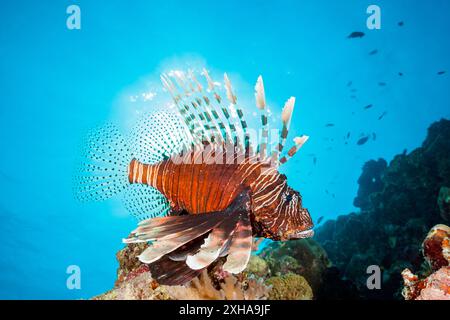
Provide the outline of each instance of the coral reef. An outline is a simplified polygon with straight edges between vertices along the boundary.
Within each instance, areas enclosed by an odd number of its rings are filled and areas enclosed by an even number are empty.
[[[364,298],[401,299],[400,289],[402,281],[401,272],[406,268],[417,270],[423,275],[428,271],[421,253],[421,243],[430,228],[448,218],[448,186],[450,186],[450,121],[444,119],[434,123],[429,127],[427,137],[421,146],[408,154],[404,152],[396,156],[385,168],[383,160],[369,161],[364,167],[359,181],[360,185],[355,203],[362,211],[339,216],[336,220],[329,220],[317,229],[315,240],[319,242],[326,251],[331,262],[340,272],[341,279],[351,281],[357,288],[360,296]],[[383,274],[381,290],[369,290],[366,285],[367,276],[366,269],[370,265],[379,265]]]
[[[221,267],[223,262],[221,260],[209,269],[204,271],[200,276],[184,286],[168,286],[160,285],[152,278],[147,265],[141,263],[138,258],[140,254],[148,245],[144,243],[139,244],[129,244],[119,251],[116,256],[119,264],[115,286],[112,290],[93,298],[95,300],[167,300],[180,299],[201,300],[205,299],[212,300],[260,300],[267,299],[271,287],[265,283],[263,277],[268,271],[268,267],[265,261],[256,256],[252,257],[249,267],[245,272],[238,275],[231,275],[222,271]]]
[[[450,228],[445,225],[436,225],[429,232],[422,245],[424,257],[430,268],[431,274],[421,280],[419,276],[414,274],[408,269],[402,270],[402,275],[404,283],[404,287],[402,293],[406,300],[450,300],[450,258],[449,254],[450,248]]]
[[[284,275],[270,278],[267,281],[268,284],[272,286],[269,295],[269,299],[274,300],[313,300],[313,293],[311,288],[305,278],[299,275],[291,273]]]

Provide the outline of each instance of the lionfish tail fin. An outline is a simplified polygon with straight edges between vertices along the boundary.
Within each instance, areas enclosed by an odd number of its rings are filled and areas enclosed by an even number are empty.
[[[140,117],[128,136],[127,143],[131,151],[132,158],[129,165],[129,181],[131,184],[123,195],[123,200],[128,211],[140,221],[160,216],[164,216],[168,214],[170,206],[164,195],[158,190],[151,186],[153,182],[149,181],[151,165],[169,158],[190,146],[190,140],[184,127],[175,113],[163,111],[155,111],[157,112],[147,113]]]
[[[108,124],[88,134],[87,139],[83,148],[80,163],[74,175],[74,193],[76,198],[81,201],[101,201],[120,193],[129,185],[128,180],[128,165],[131,158],[131,153],[127,146],[125,139],[119,131],[114,125]]]

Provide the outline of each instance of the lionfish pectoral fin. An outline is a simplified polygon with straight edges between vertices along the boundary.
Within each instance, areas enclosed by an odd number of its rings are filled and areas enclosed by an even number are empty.
[[[234,274],[242,272],[246,267],[250,258],[253,243],[251,222],[248,214],[242,214],[236,225],[230,244],[229,244],[227,260],[223,266],[223,270]]]
[[[175,261],[171,259],[167,255],[159,260],[149,265],[150,271],[153,279],[155,279],[159,284],[164,285],[182,285],[188,282],[199,275],[200,275],[203,269],[199,270],[194,270],[190,268],[186,265],[185,261]]]
[[[220,255],[226,248],[229,240],[232,236],[235,230],[239,217],[238,215],[231,215],[212,230],[209,234],[205,239],[203,244],[195,254],[188,255],[186,259],[186,263],[191,269],[196,270],[200,270],[208,266],[221,256]]]
[[[200,248],[197,253],[189,255],[186,260],[186,264],[191,268],[195,270],[199,270],[208,266],[220,257],[226,255],[232,245],[235,234],[242,220],[248,220],[249,200],[249,190],[244,190],[236,197],[231,205],[223,212],[224,220],[214,228],[212,230],[206,238],[204,243]]]
[[[139,260],[144,263],[149,264],[152,275],[159,283],[172,285],[185,283],[194,277],[220,257],[229,254],[227,263],[231,271],[235,271],[246,266],[248,261],[245,248],[249,230],[250,251],[251,253],[251,228],[248,211],[249,201],[249,191],[243,191],[225,211],[192,215],[171,216],[154,218],[140,222],[129,238],[124,239],[124,243],[131,243],[151,241],[150,246],[140,254]],[[235,259],[241,259],[244,255],[244,260],[237,263]]]
[[[139,257],[140,261],[148,264],[156,261],[165,255],[174,251],[189,242],[205,234],[219,224],[223,219],[221,213],[210,213],[212,214],[196,215],[172,216],[150,219],[143,222],[137,229],[132,232],[132,237],[123,240],[126,243],[133,243],[145,241],[153,241],[150,245]]]
[[[208,235],[204,235],[193,240],[180,247],[176,250],[172,252],[167,255],[171,260],[176,261],[186,261],[188,255],[193,254],[195,254],[200,248],[204,241],[207,236]]]

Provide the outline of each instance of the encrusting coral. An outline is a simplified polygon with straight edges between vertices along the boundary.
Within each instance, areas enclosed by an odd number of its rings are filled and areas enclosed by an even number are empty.
[[[402,294],[406,300],[450,300],[450,257],[449,253],[450,249],[450,227],[440,224],[432,228],[423,242],[422,248],[425,259],[430,268],[431,274],[421,280],[418,275],[413,274],[410,269],[404,269],[402,273],[404,284]]]
[[[448,253],[450,248],[449,244],[450,238],[450,228],[447,226],[442,224],[438,224],[431,229],[423,242],[422,247],[423,254],[427,262],[430,266],[433,272],[437,270],[444,266],[449,266],[449,258]]]
[[[313,300],[313,292],[311,288],[305,278],[299,275],[291,273],[284,275],[270,278],[266,282],[273,287],[272,288],[269,294],[269,300]]]
[[[268,275],[269,271],[269,266],[267,262],[262,258],[256,255],[252,255],[245,271],[250,274],[252,274],[258,277],[264,277]]]

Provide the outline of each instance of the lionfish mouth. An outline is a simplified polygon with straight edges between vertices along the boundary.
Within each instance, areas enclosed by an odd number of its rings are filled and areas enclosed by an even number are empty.
[[[308,229],[310,230],[307,230],[296,232],[290,235],[289,238],[292,239],[300,239],[309,238],[313,236],[314,234],[314,230],[312,229]]]

